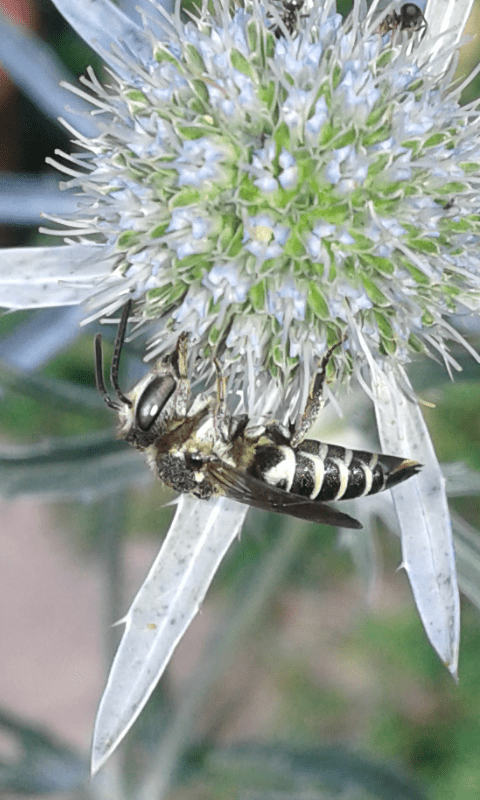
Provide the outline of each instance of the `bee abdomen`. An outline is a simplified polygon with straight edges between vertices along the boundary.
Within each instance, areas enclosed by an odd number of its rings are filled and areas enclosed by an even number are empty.
[[[345,499],[352,499],[376,493],[400,483],[418,472],[420,465],[414,461],[397,457],[353,450],[312,440],[305,440],[296,449],[289,446],[263,445],[257,447],[249,473],[273,486],[298,495],[323,502]]]

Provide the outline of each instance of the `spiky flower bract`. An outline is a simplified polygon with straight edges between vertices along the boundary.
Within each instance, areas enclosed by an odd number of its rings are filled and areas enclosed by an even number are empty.
[[[190,334],[194,356],[220,355],[233,394],[237,389],[250,413],[296,414],[304,404],[310,381],[327,346],[344,339],[335,353],[334,375],[344,381],[373,361],[381,368],[406,364],[421,349],[450,360],[444,340],[455,333],[443,317],[457,310],[478,308],[480,284],[478,185],[480,154],[480,120],[476,107],[459,108],[458,93],[441,91],[417,37],[382,35],[374,21],[346,25],[330,0],[299,15],[293,33],[286,29],[277,7],[254,1],[239,9],[219,0],[203,5],[199,18],[183,23],[177,14],[173,35],[162,43],[150,33],[151,57],[141,64],[119,50],[119,71],[135,68],[134,82],[112,74],[108,87],[102,87],[91,72],[84,80],[101,132],[95,139],[83,139],[75,176],[65,185],[81,190],[82,211],[61,221],[70,239],[100,243],[99,255],[115,259],[110,280],[99,285],[91,302],[94,313],[111,313],[132,293],[137,300],[137,319],[156,319],[150,356],[172,351],[179,329]],[[213,380],[211,359],[203,367]]]

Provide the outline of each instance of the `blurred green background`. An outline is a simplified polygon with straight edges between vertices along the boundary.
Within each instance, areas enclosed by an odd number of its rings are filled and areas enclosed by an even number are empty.
[[[455,683],[426,640],[400,560],[399,540],[380,526],[358,546],[339,541],[333,530],[250,510],[244,531],[217,575],[201,613],[182,642],[168,672],[107,773],[89,784],[87,774],[89,731],[119,633],[108,625],[124,614],[165,533],[173,513],[168,492],[151,481],[142,460],[114,438],[112,416],[94,389],[92,338],[98,327],[94,325],[44,366],[27,375],[3,361],[0,365],[0,409],[3,567],[2,635],[5,682],[0,678],[0,790],[2,797],[156,797],[155,765],[170,746],[174,779],[172,798],[422,798],[469,800],[480,797],[480,620],[478,608],[463,600],[459,685]],[[419,395],[431,405],[424,410],[440,461],[465,463],[474,473],[480,471],[480,377],[478,364],[454,347],[453,352],[464,368],[453,383],[438,365],[413,365],[410,376]],[[5,107],[16,125],[8,124],[1,150],[13,152],[3,171],[45,172],[44,158],[57,147],[68,150],[67,138],[12,87]],[[88,64],[101,65],[46,0],[34,3],[33,26],[78,76]],[[14,313],[0,318],[0,342],[5,346],[28,335],[29,314]],[[452,508],[478,532],[479,497],[473,492],[452,499]],[[0,232],[2,245],[33,244],[43,240],[32,228],[3,226]],[[141,374],[141,341],[128,346],[123,380],[127,385]],[[360,402],[353,424],[373,436],[373,419]],[[478,59],[478,43],[467,46],[459,72],[468,73]],[[468,90],[467,102],[480,93],[478,76]],[[31,690],[42,699],[31,713],[27,700]],[[469,33],[478,30],[480,4],[476,4]],[[480,335],[471,334],[470,341],[480,351]],[[45,624],[38,629],[39,609]]]

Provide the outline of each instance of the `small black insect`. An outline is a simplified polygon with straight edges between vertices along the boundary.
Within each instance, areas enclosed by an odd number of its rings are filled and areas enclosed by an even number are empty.
[[[281,16],[282,21],[289,34],[293,34],[301,11],[304,4],[304,0],[284,0],[283,5],[283,12]],[[282,29],[278,24],[272,28],[272,32],[275,34],[276,38],[281,38],[284,34]]]
[[[382,34],[394,30],[404,30],[413,32],[427,29],[427,22],[419,6],[413,3],[405,3],[400,8],[398,14],[395,10],[384,18],[380,26],[380,31]]]
[[[233,416],[228,412],[226,400],[226,382],[217,365],[217,385],[215,393],[192,394],[187,372],[187,336],[181,333],[174,352],[158,361],[127,395],[123,393],[118,383],[118,368],[132,301],[123,310],[115,342],[110,374],[116,397],[113,401],[105,390],[101,334],[95,336],[95,371],[97,387],[108,406],[117,412],[119,420],[119,435],[146,455],[147,462],[164,483],[178,492],[186,492],[203,499],[224,495],[248,505],[319,523],[351,528],[362,528],[357,520],[324,504],[329,501],[361,497],[388,489],[416,474],[421,467],[417,462],[399,457],[354,450],[303,438],[319,413],[328,361],[339,342],[328,350],[312,384],[307,404],[298,424],[288,428],[276,422],[254,426],[246,415]]]

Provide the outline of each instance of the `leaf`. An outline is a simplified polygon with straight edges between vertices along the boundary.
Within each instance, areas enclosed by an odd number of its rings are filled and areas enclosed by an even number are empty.
[[[69,791],[85,786],[88,776],[87,765],[81,757],[49,733],[36,726],[29,725],[8,711],[0,709],[0,729],[4,743],[8,741],[15,753],[15,757],[0,761],[0,791],[3,797],[11,794],[16,796],[49,794]]]
[[[58,124],[58,118],[63,116],[80,132],[86,136],[98,136],[98,127],[90,115],[91,105],[68,92],[64,86],[60,86],[61,81],[70,80],[76,83],[76,78],[67,69],[65,64],[59,57],[54,48],[49,46],[45,40],[36,35],[32,27],[27,28],[17,24],[6,15],[0,13],[0,59],[3,69],[9,72],[13,83],[48,117]],[[12,205],[19,198],[11,199]],[[38,215],[37,218],[33,224],[38,225]],[[27,201],[27,208],[31,204]],[[21,213],[21,207],[17,210]]]
[[[448,496],[452,497],[476,495],[480,494],[480,472],[472,469],[463,463],[459,462],[442,464],[442,472],[447,481],[447,492]]]
[[[0,182],[0,224],[8,224],[37,226],[42,214],[66,215],[78,211],[78,199],[71,190],[62,191],[59,186],[59,180],[53,175],[20,175],[12,173],[3,173]],[[32,80],[40,90],[41,97],[45,98],[43,82],[40,88],[37,72],[28,70]],[[25,62],[25,53],[18,51],[16,56]],[[0,21],[0,40],[2,24]],[[0,61],[1,59],[1,43],[0,45]]]
[[[126,627],[109,675],[108,681],[98,710],[93,739],[91,768],[94,775],[117,747],[142,710],[165,669],[176,646],[199,609],[215,573],[229,547],[240,531],[247,509],[224,497],[210,502],[182,495],[168,534],[152,567],[124,620]]]
[[[57,378],[53,379],[45,376],[20,370],[0,361],[0,398],[6,390],[21,394],[49,407],[58,409],[64,412],[69,411],[85,414],[104,411],[105,406],[98,392],[92,388]]]
[[[45,364],[60,352],[70,346],[78,337],[80,333],[80,325],[83,315],[79,308],[65,307],[53,309],[35,311],[29,314],[10,331],[0,338],[0,359],[13,368],[27,372],[34,370]]]
[[[426,800],[426,794],[411,777],[387,764],[377,762],[341,744],[330,746],[300,749],[279,744],[271,745],[251,744],[246,743],[217,749],[207,755],[206,764],[208,773],[218,776],[230,790],[230,795],[253,798],[300,800],[308,798],[366,798],[380,800]]]
[[[452,519],[455,537],[455,548],[460,587],[462,591],[476,607],[480,609],[480,541],[479,532],[458,514],[452,513]]]
[[[136,453],[123,442],[114,440],[112,431],[48,441],[38,444],[21,447],[0,447],[0,498],[10,498],[21,495],[42,495],[42,499],[93,499],[124,486],[148,480],[149,473],[140,454]]]
[[[408,378],[400,366],[396,375],[392,369],[385,375],[377,368],[372,369],[372,387],[375,398],[375,409],[381,444],[385,452],[418,460],[424,466],[419,474],[393,489],[392,494],[401,530],[403,565],[407,572],[422,621],[430,641],[455,678],[457,673],[460,619],[459,603],[451,525],[443,477],[419,405],[398,387],[398,377],[410,389]]]

